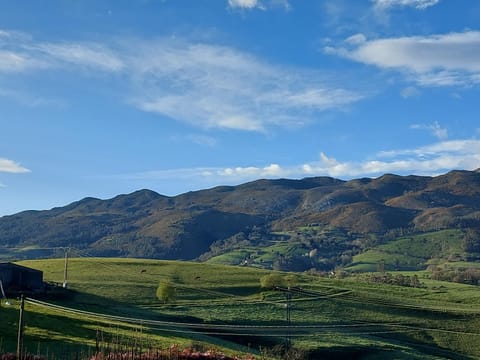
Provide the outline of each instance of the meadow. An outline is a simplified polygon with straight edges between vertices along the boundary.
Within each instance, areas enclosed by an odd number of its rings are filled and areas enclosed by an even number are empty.
[[[202,263],[132,259],[74,258],[69,261],[68,292],[56,292],[47,298],[26,301],[25,347],[32,353],[93,352],[100,344],[125,344],[146,350],[155,347],[169,348],[173,343],[182,348],[186,347],[206,349],[213,348],[230,355],[246,356],[253,353],[258,359],[276,357],[270,349],[282,346],[287,339],[303,358],[418,359],[472,359],[480,357],[480,291],[474,286],[429,280],[423,272],[416,272],[423,286],[418,288],[372,283],[360,276],[350,276],[345,278],[325,277],[304,273],[296,273],[293,281],[290,273],[278,273],[281,278],[289,274],[298,291],[291,293],[290,308],[290,323],[287,319],[286,292],[260,288],[260,279],[272,271],[246,267],[237,267]],[[8,306],[3,303],[0,312],[0,351],[15,351],[18,316],[18,302],[11,298],[12,305]],[[46,281],[60,284],[63,279],[63,259],[21,261],[22,265],[42,270]],[[165,303],[156,298],[156,290],[161,283],[170,283],[176,290],[175,301]]]

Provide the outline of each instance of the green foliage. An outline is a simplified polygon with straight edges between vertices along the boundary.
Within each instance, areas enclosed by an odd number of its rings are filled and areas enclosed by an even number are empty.
[[[291,287],[296,285],[298,281],[298,277],[294,274],[290,274],[286,275],[278,273],[272,273],[262,276],[260,279],[260,287],[263,289],[273,289],[278,286],[283,287]]]
[[[467,229],[465,232],[465,237],[463,247],[466,252],[479,253],[480,253],[480,231],[473,229]]]
[[[435,257],[446,260],[458,257],[462,258],[465,257],[462,247],[464,236],[464,232],[456,229],[454,230],[444,230],[407,236],[399,238],[377,246],[353,257],[352,264],[346,268],[351,271],[377,271],[379,263],[384,262],[384,269],[388,271],[411,270],[421,270],[426,269],[430,260]]]
[[[284,277],[284,282],[288,285],[286,286],[292,287],[297,285],[298,281],[298,277],[294,274],[289,274]]]
[[[381,273],[379,274],[375,273],[366,275],[366,280],[375,283],[380,283],[393,285],[400,286],[417,288],[421,287],[425,287],[425,285],[421,283],[417,275],[413,274],[412,276],[404,275],[400,273],[396,274],[388,273]]]
[[[170,303],[175,301],[176,299],[176,289],[171,283],[167,282],[161,282],[158,287],[156,293],[157,299],[158,299],[164,303]]]
[[[271,273],[260,278],[260,284],[261,288],[266,289],[272,289],[276,287],[277,286],[284,286],[286,285],[285,278],[284,276],[278,273]]]
[[[473,285],[478,285],[480,281],[480,271],[475,268],[449,267],[447,263],[443,267],[435,265],[428,266],[428,269],[431,274],[431,278],[435,280],[448,281],[452,282],[468,284]]]

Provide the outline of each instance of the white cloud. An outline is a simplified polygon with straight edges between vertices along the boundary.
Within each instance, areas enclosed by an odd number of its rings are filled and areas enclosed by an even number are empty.
[[[96,43],[89,43],[85,44],[77,43],[68,43],[60,44],[48,43],[38,44],[37,48],[40,52],[50,56],[52,60],[80,66],[90,67],[101,70],[110,71],[121,71],[124,65],[121,59],[117,56],[111,50],[104,46]]]
[[[388,173],[426,175],[435,175],[449,170],[458,169],[474,170],[480,168],[480,140],[448,140],[417,148],[409,149],[384,151],[375,155],[372,159],[367,159],[359,161],[340,161],[321,152],[318,160],[301,164],[284,166],[274,163],[264,166],[243,166],[219,168],[212,168],[174,169],[149,172],[120,176],[124,179],[135,180],[158,180],[187,179],[196,178],[200,182],[209,186],[231,184],[236,184],[261,178],[298,178],[318,176],[330,176],[340,178],[373,177]]]
[[[201,128],[212,128],[264,132],[274,126],[297,127],[315,119],[320,112],[332,109],[341,109],[363,98],[363,94],[337,86],[334,81],[316,71],[270,64],[255,56],[231,47],[204,43],[197,43],[178,38],[144,40],[136,39],[116,39],[114,46],[101,43],[51,42],[36,42],[27,36],[0,36],[0,72],[6,72],[14,76],[17,72],[32,69],[40,70],[47,68],[56,72],[83,70],[80,75],[107,74],[121,79],[128,91],[124,96],[130,104],[141,110],[154,113]]]
[[[120,71],[124,66],[123,62],[117,54],[106,46],[99,43],[85,43],[67,42],[59,43],[35,42],[31,37],[26,34],[18,32],[10,32],[0,30],[0,72],[11,73],[30,70],[50,68],[55,68],[69,66],[90,68],[101,71]]]
[[[467,31],[460,33],[453,33],[440,35],[420,36],[366,40],[362,42],[352,42],[350,37],[345,41],[345,47],[328,47],[324,49],[326,53],[341,56],[362,63],[376,66],[380,68],[398,70],[404,72],[421,86],[441,86],[468,85],[480,83],[480,31]]]
[[[11,160],[3,158],[0,158],[0,172],[13,173],[26,173],[30,172],[30,170]]]
[[[251,9],[260,6],[260,4],[258,0],[228,0],[228,3],[230,7],[235,8],[244,8]]]
[[[388,9],[394,7],[404,7],[406,6],[413,7],[417,9],[425,9],[434,5],[438,4],[440,0],[372,0],[374,4],[375,8],[382,9]]]
[[[346,39],[345,42],[352,45],[356,45],[363,44],[367,39],[365,36],[365,35],[359,33],[351,36]]]
[[[135,84],[135,95],[131,103],[143,110],[153,112],[200,127],[253,131],[263,131],[272,126],[300,126],[312,119],[312,114],[331,109],[340,109],[362,98],[361,94],[331,85],[324,80],[322,74],[312,71],[271,65],[249,54],[229,47],[207,44],[194,44],[186,41],[162,39],[154,43],[149,42],[135,49],[136,56],[130,58]]]
[[[448,137],[448,130],[444,128],[441,127],[439,123],[436,121],[432,124],[414,124],[410,126],[410,128],[415,129],[421,129],[426,130],[430,132],[436,137],[441,140],[447,139]]]
[[[230,8],[245,9],[252,9],[257,8],[262,10],[266,10],[268,8],[282,8],[286,10],[290,10],[291,6],[288,0],[228,0],[228,4]]]
[[[286,170],[281,168],[278,164],[271,164],[262,168],[256,167],[238,167],[232,168],[218,169],[215,173],[220,176],[240,178],[262,178],[277,177],[282,176],[286,174]]]
[[[4,50],[0,49],[0,72],[19,72],[37,68],[42,68],[47,66],[45,64],[26,53]]]

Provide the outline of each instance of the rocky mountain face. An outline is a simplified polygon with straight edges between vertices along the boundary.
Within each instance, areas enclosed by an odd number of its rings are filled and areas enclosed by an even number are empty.
[[[480,170],[472,171],[454,171],[435,177],[385,175],[374,179],[366,178],[344,181],[328,177],[307,178],[300,180],[259,180],[236,186],[223,186],[184,194],[173,197],[163,196],[149,190],[143,190],[106,200],[87,198],[66,206],[44,211],[27,211],[0,218],[0,247],[55,247],[70,246],[81,249],[88,249],[90,253],[100,256],[124,256],[169,259],[194,259],[209,251],[211,245],[236,236],[247,237],[254,233],[257,238],[269,233],[289,231],[313,224],[360,234],[384,234],[395,229],[406,229],[415,232],[452,228],[480,229]]]

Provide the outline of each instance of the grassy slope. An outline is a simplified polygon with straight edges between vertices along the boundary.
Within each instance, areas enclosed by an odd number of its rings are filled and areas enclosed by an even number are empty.
[[[434,232],[403,237],[379,246],[353,257],[352,265],[348,267],[348,270],[357,271],[376,271],[379,263],[384,260],[386,270],[413,270],[424,269],[427,267],[429,260],[435,257],[446,259],[449,255],[460,256],[464,254],[461,247],[463,236],[461,230],[444,230]]]
[[[478,288],[451,283],[427,282],[428,289],[416,289],[363,283],[350,278],[341,280],[320,278],[298,274],[298,285],[322,295],[316,298],[294,294],[292,317],[293,345],[318,353],[316,357],[339,353],[343,357],[356,353],[370,359],[387,357],[403,359],[464,358],[460,354],[473,358],[480,357],[480,335],[472,335],[478,333],[480,295]],[[73,299],[62,301],[63,305],[100,312],[153,319],[231,325],[246,324],[278,327],[285,324],[284,295],[275,291],[260,292],[258,279],[268,272],[263,270],[194,263],[123,259],[71,259],[69,269],[69,286],[77,292]],[[34,348],[39,341],[58,340],[93,345],[96,327],[108,332],[119,332],[124,326],[101,323],[97,321],[76,321],[60,313],[49,312],[29,305],[27,309],[27,342]],[[152,343],[189,345],[193,342],[211,342],[232,352],[242,350],[239,346],[204,335],[178,332],[174,327],[165,332],[142,330]],[[244,329],[230,341],[242,339],[256,348],[259,343],[270,345],[281,343],[284,337],[275,335],[275,328],[265,329]],[[26,261],[21,264],[43,270],[46,280],[60,282],[63,278],[63,260]],[[8,320],[1,322],[0,336],[4,337],[4,346],[13,346],[16,312],[4,307],[0,315]],[[175,304],[160,304],[155,297],[155,291],[160,281],[170,281],[177,287],[177,300]]]

